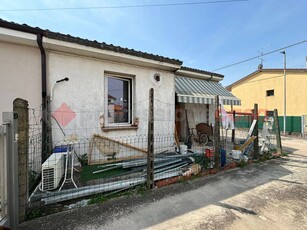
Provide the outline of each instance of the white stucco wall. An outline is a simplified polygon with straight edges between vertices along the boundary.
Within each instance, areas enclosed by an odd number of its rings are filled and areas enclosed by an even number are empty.
[[[41,104],[41,76],[40,53],[38,48],[30,46],[22,45],[18,45],[0,41],[0,113],[0,125],[2,122],[2,112],[7,111],[13,111],[13,103],[14,99],[19,98],[27,100],[30,108],[38,108]]]
[[[53,100],[51,103],[51,111],[55,112],[64,102],[75,112],[76,116],[71,122],[64,127],[62,127],[66,135],[74,133],[78,135],[80,139],[85,138],[91,138],[94,133],[112,137],[120,137],[140,135],[147,135],[148,105],[149,89],[154,87],[155,93],[155,134],[172,134],[174,130],[174,121],[175,99],[174,74],[170,72],[119,63],[110,62],[102,60],[54,52],[48,52],[48,89],[50,95],[50,88],[53,82],[63,78],[68,77],[70,81],[57,84],[53,92]],[[105,92],[104,77],[106,72],[115,72],[120,74],[133,76],[133,117],[139,117],[139,126],[137,130],[120,130],[104,132],[100,129],[100,115],[104,114],[105,102]],[[64,136],[58,126],[53,119],[53,141],[61,141]],[[157,73],[161,73],[161,81],[156,83],[152,77]],[[147,145],[147,140],[143,143]]]

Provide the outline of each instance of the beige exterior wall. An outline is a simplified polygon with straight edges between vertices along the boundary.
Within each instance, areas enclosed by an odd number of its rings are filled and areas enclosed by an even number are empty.
[[[12,111],[13,107],[13,101],[17,98],[21,98],[29,101],[29,108],[35,108],[41,105],[41,76],[40,53],[37,47],[22,45],[13,44],[5,42],[0,41],[0,80],[1,78],[0,87],[0,123],[2,123],[2,112],[8,111]]]
[[[241,106],[234,106],[234,110],[242,112],[248,112],[254,107],[254,103],[258,103],[258,108],[261,115],[265,115],[265,111],[277,109],[280,116],[284,116],[284,76],[283,71],[275,72],[263,72],[257,73],[253,76],[239,84],[232,87],[231,92],[237,97],[241,99]],[[307,105],[306,101],[307,95],[307,72],[296,72],[291,71],[286,73],[286,87],[287,85],[286,94],[287,95],[286,102],[287,107],[286,114],[288,116],[300,116],[307,113]],[[267,90],[274,90],[274,96],[266,96]]]

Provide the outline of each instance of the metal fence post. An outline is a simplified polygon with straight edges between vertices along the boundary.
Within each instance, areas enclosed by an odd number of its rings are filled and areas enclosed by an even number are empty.
[[[301,118],[301,136],[304,137],[305,137],[305,128],[304,115],[302,115]]]
[[[18,180],[18,145],[17,124],[18,114],[13,112],[3,112],[3,124],[6,125],[6,143],[7,175],[7,202],[8,219],[10,228],[14,229],[18,229],[19,221],[19,213]]]
[[[253,143],[254,145],[254,155],[255,159],[258,159],[259,157],[259,132],[258,128],[259,130],[258,123],[258,104],[254,104],[253,117],[254,120],[256,120],[256,123],[254,128],[254,132],[253,135],[257,138],[255,138]]]
[[[236,113],[234,109],[233,111],[233,118],[234,128],[236,125]],[[235,141],[235,129],[236,128],[232,129],[232,143],[236,142]]]
[[[220,121],[219,104],[219,96],[217,95],[215,99],[215,118],[214,135],[214,154],[215,166],[218,171],[219,171],[221,166],[220,163]]]
[[[5,133],[4,126],[0,125],[0,190],[1,188],[0,192],[1,200],[0,199],[1,205],[1,210],[0,214],[1,218],[0,222],[0,226],[4,226],[9,227],[9,224],[7,218],[7,190],[6,192],[7,184],[7,167],[6,160],[5,141]]]
[[[280,127],[278,117],[278,110],[276,109],[274,109],[274,113],[275,125],[275,131],[277,142],[277,152],[278,154],[282,154],[282,146],[281,142]]]

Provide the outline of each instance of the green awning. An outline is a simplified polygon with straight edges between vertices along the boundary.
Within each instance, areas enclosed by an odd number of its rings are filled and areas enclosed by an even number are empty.
[[[214,104],[215,100],[215,96],[218,95],[222,101],[223,105],[241,105],[241,101],[237,98],[220,84],[217,82],[198,79],[183,77],[176,76],[175,80],[175,84],[177,97],[178,102],[185,103],[208,104]]]

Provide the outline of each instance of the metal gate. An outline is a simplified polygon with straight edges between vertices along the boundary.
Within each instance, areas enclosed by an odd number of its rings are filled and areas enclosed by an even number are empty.
[[[6,138],[4,126],[0,125],[0,221],[0,226],[5,224],[7,217],[7,195],[6,190],[7,178],[6,171],[7,173],[6,154],[5,150],[6,150],[5,146]]]
[[[3,112],[3,123],[0,127],[0,192],[0,226],[4,226],[13,229],[17,229],[19,221],[18,214],[18,162],[17,143],[18,139],[17,132],[17,121],[18,117],[17,113],[9,112]]]
[[[301,122],[302,122],[301,127],[301,131],[302,137],[307,138],[307,115],[302,115]]]

